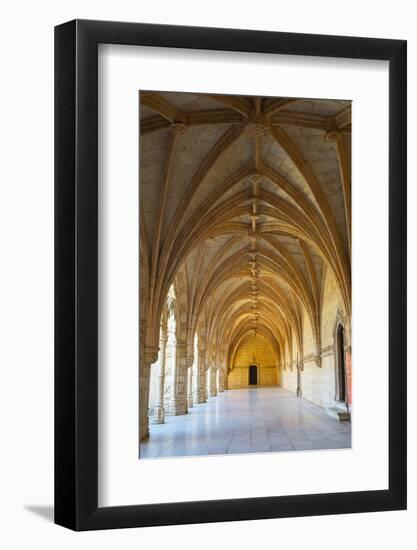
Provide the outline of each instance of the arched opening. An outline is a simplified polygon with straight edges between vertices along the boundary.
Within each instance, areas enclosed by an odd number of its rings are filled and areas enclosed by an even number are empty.
[[[347,399],[346,369],[345,356],[345,337],[343,325],[339,324],[337,329],[336,336],[336,368],[337,374],[336,378],[337,380],[336,397],[337,401],[345,403]]]
[[[177,355],[177,341],[176,332],[177,328],[176,315],[176,304],[173,286],[171,287],[167,299],[161,318],[160,330],[159,349],[157,361],[151,365],[150,370],[148,415],[150,424],[163,424],[165,421],[165,416],[172,413],[175,406],[175,396],[176,374],[177,367],[176,363]]]
[[[231,368],[228,374],[228,389],[236,389],[255,386],[275,386],[279,384],[278,356],[272,342],[262,334],[251,331],[238,342],[235,352],[231,359]]]
[[[249,382],[248,380],[249,385],[257,385],[258,383],[258,370],[257,365],[250,365],[249,368]]]
[[[166,335],[161,324],[161,331],[158,357],[157,361],[151,365],[150,372],[149,403],[148,415],[151,423],[159,424],[165,422],[165,415],[163,403],[163,391],[165,371],[164,365],[165,359],[165,353]]]

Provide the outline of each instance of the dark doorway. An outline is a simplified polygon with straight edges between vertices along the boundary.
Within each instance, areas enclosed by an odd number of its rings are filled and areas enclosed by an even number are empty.
[[[255,365],[250,365],[249,368],[249,385],[257,385],[257,366]]]
[[[338,400],[342,402],[346,402],[346,376],[345,353],[345,345],[344,330],[342,325],[339,325],[337,332],[337,355],[338,363],[337,367],[338,383]]]

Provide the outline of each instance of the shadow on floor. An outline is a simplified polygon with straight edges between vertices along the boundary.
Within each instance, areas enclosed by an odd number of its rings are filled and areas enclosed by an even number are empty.
[[[51,505],[26,505],[25,504],[24,509],[42,518],[51,523],[53,523],[54,519],[54,507]]]

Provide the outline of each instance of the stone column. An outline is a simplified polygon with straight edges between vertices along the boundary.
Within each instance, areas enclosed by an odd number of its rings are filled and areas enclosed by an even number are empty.
[[[347,317],[345,325],[345,360],[346,382],[346,407],[348,411],[351,411],[352,403],[352,344],[352,335],[350,318]]]
[[[216,378],[217,372],[215,368],[214,367],[210,367],[209,374],[209,389],[208,387],[210,397],[214,397],[217,396],[217,391]]]
[[[204,374],[204,400],[207,401],[210,395],[209,389],[210,383],[210,367],[206,367]]]
[[[166,333],[162,335],[160,341],[160,360],[158,376],[157,381],[157,394],[156,405],[154,411],[153,419],[153,423],[158,424],[164,423],[165,414],[164,407],[164,391],[165,369],[166,350],[166,346],[168,338]]]
[[[168,338],[165,351],[165,367],[164,390],[164,412],[165,416],[171,414],[171,405],[174,394],[175,365],[176,357],[176,342],[175,337],[172,333],[168,331]]]
[[[224,390],[228,390],[228,370],[226,366],[224,367],[223,376],[223,388]]]
[[[217,385],[218,393],[225,391],[224,390],[224,371],[223,367],[219,367],[217,374],[218,374],[218,387]]]
[[[197,403],[204,403],[206,400],[206,382],[205,359],[205,351],[201,350],[199,351],[198,360],[197,370],[198,376],[198,383],[196,384],[198,396],[197,394]]]
[[[188,367],[187,368],[188,372],[187,391],[187,402],[188,408],[192,407],[193,405],[193,390],[192,386],[193,382],[193,367],[192,365]]]
[[[348,411],[352,410],[351,409],[352,403],[352,366],[351,361],[352,349],[350,344],[348,344],[345,349],[345,359],[346,381],[346,387],[347,393],[346,406]]]
[[[200,401],[200,381],[199,360],[199,356],[197,355],[194,359],[194,363],[192,367],[190,367],[194,370],[193,377],[193,386],[194,386],[192,390],[193,394],[193,403],[197,405]]]
[[[173,397],[171,403],[171,414],[176,415],[187,414],[187,378],[186,355],[186,346],[184,341],[177,341],[176,358],[176,365],[173,382]]]
[[[302,397],[302,383],[301,366],[299,362],[297,361],[296,365],[297,385],[296,390],[296,394],[298,397]]]
[[[146,346],[144,350],[143,359],[140,366],[139,385],[139,398],[140,396],[139,405],[139,434],[141,440],[149,436],[148,408],[149,404],[150,369],[152,364],[156,362],[158,357],[159,348],[157,347]]]

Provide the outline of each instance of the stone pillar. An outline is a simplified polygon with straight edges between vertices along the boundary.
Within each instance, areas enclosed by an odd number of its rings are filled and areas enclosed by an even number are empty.
[[[229,373],[227,367],[224,368],[223,377],[223,386],[224,390],[228,390],[228,375]]]
[[[346,406],[348,411],[350,411],[352,406],[352,363],[351,359],[352,355],[352,335],[350,319],[348,317],[345,324],[345,360],[346,382]]]
[[[171,415],[181,415],[187,413],[187,377],[186,354],[186,346],[184,341],[177,341],[176,358],[176,366],[173,379],[173,396],[171,402]]]
[[[217,389],[216,378],[217,372],[215,368],[214,367],[210,367],[209,372],[209,385],[208,389],[210,398],[211,397],[213,397],[217,396]]]
[[[188,372],[187,391],[187,402],[188,408],[189,408],[193,406],[193,390],[192,386],[193,382],[193,367],[192,365],[187,368]]]
[[[205,360],[205,351],[200,349],[198,356],[197,373],[198,379],[195,385],[196,387],[196,403],[204,403],[206,400],[206,383]]]
[[[218,374],[218,391],[219,393],[224,391],[225,387],[225,375],[224,368],[220,366],[217,372]]]
[[[302,376],[301,371],[302,373],[301,365],[297,360],[296,367],[297,381],[296,394],[298,397],[302,397]]]
[[[150,374],[151,365],[157,361],[159,349],[158,347],[152,347],[146,346],[144,350],[143,359],[140,366],[139,385],[139,428],[139,432],[140,440],[144,439],[149,436],[149,425],[148,416],[149,396]]]
[[[174,388],[175,376],[176,364],[175,366],[176,358],[176,342],[175,337],[171,331],[171,334],[168,330],[168,339],[165,352],[165,367],[164,390],[164,412],[165,416],[171,414],[171,408],[172,400],[174,397]]]
[[[209,388],[210,384],[210,367],[207,367],[204,374],[204,393],[205,401],[209,398],[210,394]]]
[[[347,345],[345,351],[345,363],[347,388],[347,397],[346,404],[349,411],[352,404],[352,371],[351,358],[352,350],[351,345]]]
[[[200,401],[200,376],[199,363],[199,359],[198,354],[194,359],[194,363],[192,367],[193,371],[193,386],[192,390],[193,394],[193,403],[197,405]]]
[[[153,423],[158,424],[164,423],[165,414],[164,407],[164,391],[165,369],[166,350],[166,346],[168,338],[166,333],[162,335],[160,341],[160,360],[158,376],[157,381],[157,392],[156,405],[154,410],[153,419]]]

